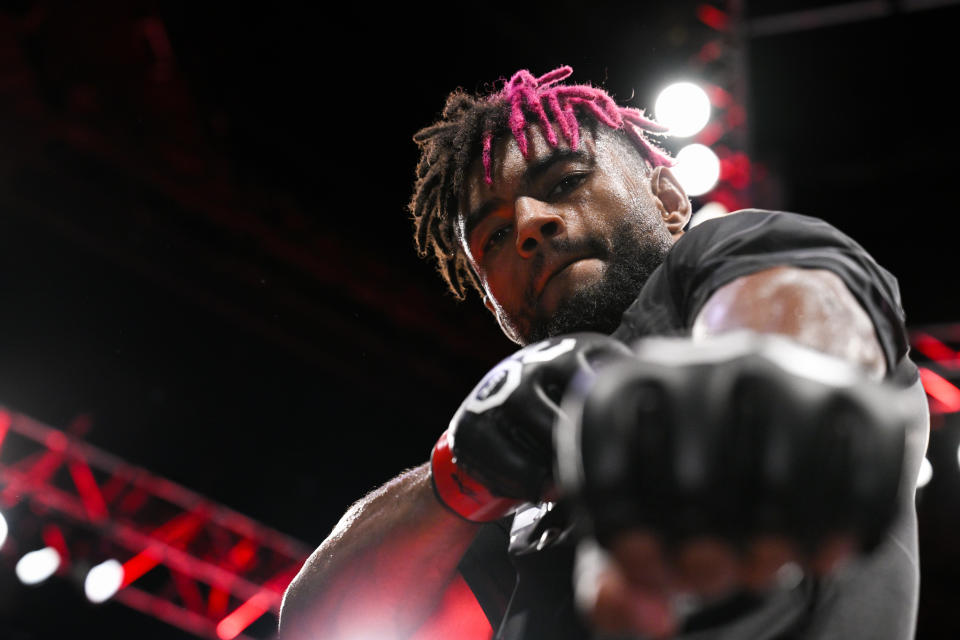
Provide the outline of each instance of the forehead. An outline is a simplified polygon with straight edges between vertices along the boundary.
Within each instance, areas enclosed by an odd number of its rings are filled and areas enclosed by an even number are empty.
[[[554,148],[547,139],[540,124],[531,124],[526,130],[528,156],[524,157],[515,138],[509,131],[495,138],[491,151],[492,166],[491,171],[492,184],[486,183],[484,167],[481,158],[475,159],[469,168],[461,197],[460,218],[487,200],[506,197],[508,193],[523,186],[529,169],[571,149],[566,139],[557,131],[558,144]],[[598,162],[607,155],[607,140],[610,136],[596,135],[589,127],[581,126],[577,151]]]
[[[528,153],[526,158],[522,155],[518,142],[511,132],[498,136],[494,141],[491,155],[492,159],[492,168],[491,177],[494,183],[507,181],[524,172],[529,166],[543,161],[558,153],[571,150],[570,144],[556,126],[556,137],[558,144],[552,147],[545,134],[542,125],[535,123],[525,129]],[[592,127],[581,126],[577,150],[594,157],[598,152],[597,146],[603,137],[592,132]],[[483,174],[482,162],[478,159],[471,168],[470,178],[476,177],[474,173],[478,171],[482,180]]]

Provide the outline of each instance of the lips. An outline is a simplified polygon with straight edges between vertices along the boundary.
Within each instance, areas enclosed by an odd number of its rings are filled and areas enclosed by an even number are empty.
[[[592,257],[587,255],[582,256],[568,256],[546,265],[541,274],[536,280],[535,285],[536,298],[539,300],[550,280],[573,263]]]

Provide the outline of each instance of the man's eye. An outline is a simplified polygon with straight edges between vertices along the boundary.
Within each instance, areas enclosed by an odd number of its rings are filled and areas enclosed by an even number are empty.
[[[499,227],[492,232],[488,238],[484,247],[484,251],[489,251],[497,246],[507,238],[510,228],[508,224],[503,226]]]
[[[550,197],[559,197],[573,190],[578,186],[586,179],[587,175],[586,173],[573,173],[564,176],[555,186],[551,192]]]

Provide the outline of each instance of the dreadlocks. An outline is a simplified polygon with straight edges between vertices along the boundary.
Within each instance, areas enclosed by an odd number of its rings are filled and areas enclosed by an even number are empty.
[[[500,91],[484,97],[474,97],[459,89],[448,96],[440,121],[417,132],[413,139],[421,148],[421,157],[417,167],[415,189],[409,205],[414,221],[416,246],[421,257],[426,257],[432,250],[442,276],[458,300],[464,298],[467,282],[482,293],[482,287],[459,245],[453,223],[457,216],[459,199],[470,164],[479,156],[482,160],[485,182],[492,183],[492,146],[494,139],[510,131],[524,157],[528,154],[526,129],[534,123],[540,123],[549,145],[557,148],[559,141],[555,125],[573,151],[579,147],[580,118],[587,118],[624,133],[650,167],[672,165],[672,159],[646,139],[644,133],[663,133],[665,128],[646,118],[640,110],[618,106],[604,90],[586,85],[569,85],[557,84],[572,73],[572,67],[562,66],[538,78],[525,69],[516,72]]]

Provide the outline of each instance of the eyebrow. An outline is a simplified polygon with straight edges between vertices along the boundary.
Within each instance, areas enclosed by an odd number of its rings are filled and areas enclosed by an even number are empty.
[[[557,164],[571,160],[588,161],[592,167],[594,159],[593,155],[585,151],[582,147],[576,150],[566,149],[555,149],[551,154],[533,162],[529,163],[523,174],[523,182],[528,185],[536,181]],[[468,212],[464,219],[463,229],[464,239],[468,241],[471,233],[479,223],[499,207],[503,203],[500,199],[494,198],[485,201],[475,208]]]

